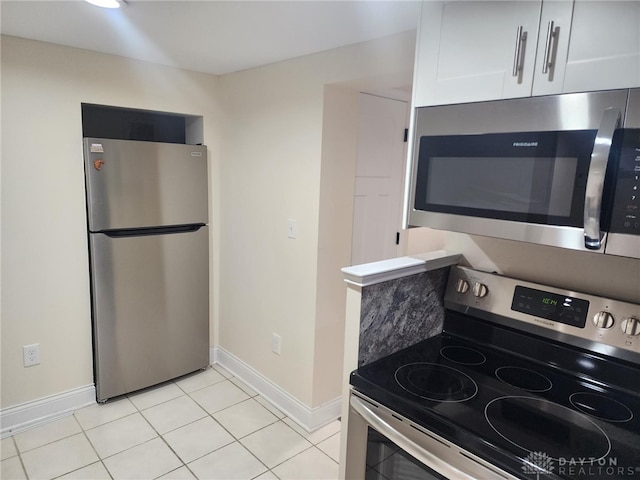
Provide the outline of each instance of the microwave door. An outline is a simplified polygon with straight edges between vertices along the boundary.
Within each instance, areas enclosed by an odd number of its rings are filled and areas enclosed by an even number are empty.
[[[410,166],[406,214],[408,226],[421,226],[464,233],[597,253],[617,253],[616,239],[622,235],[637,237],[640,226],[625,227],[626,206],[612,205],[612,191],[618,200],[620,187],[613,180],[618,161],[617,155],[609,160],[609,153],[617,152],[618,143],[612,148],[612,137],[620,117],[624,119],[624,130],[640,128],[640,89],[600,91],[416,108],[414,114],[413,151]],[[609,223],[614,216],[621,225],[612,230]]]
[[[417,224],[459,232],[584,250],[584,200],[586,193],[586,185],[597,129],[588,130],[520,132],[465,135],[423,136],[420,140],[413,210],[409,221]]]

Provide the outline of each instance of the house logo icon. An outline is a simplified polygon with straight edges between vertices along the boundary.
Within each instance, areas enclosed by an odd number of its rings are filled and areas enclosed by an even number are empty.
[[[522,471],[526,474],[536,475],[536,480],[538,480],[541,473],[545,474],[547,473],[551,473],[555,468],[553,464],[554,460],[553,458],[542,452],[530,452],[528,456],[523,461]]]

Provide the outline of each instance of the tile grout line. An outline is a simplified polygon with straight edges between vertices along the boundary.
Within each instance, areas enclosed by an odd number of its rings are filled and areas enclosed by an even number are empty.
[[[87,434],[87,431],[80,422],[75,416],[75,411],[73,415],[75,420],[78,424],[84,436],[89,444],[96,455],[100,463],[109,477],[113,480],[113,476],[109,470],[104,462],[104,460],[101,456],[97,451],[94,445],[91,441]],[[92,464],[98,462],[94,462],[74,470],[75,471],[85,468]],[[66,475],[73,472],[68,472],[63,475]],[[120,417],[123,418],[125,417]]]
[[[247,392],[230,380],[235,376],[226,377],[219,372],[224,378],[224,380],[201,388],[189,393],[185,392],[187,396],[206,412],[210,418],[234,439],[234,441],[224,445],[195,459],[192,460],[188,463],[190,464],[234,443],[236,443],[245,450],[267,469],[265,471],[253,478],[256,478],[268,472],[272,473],[270,468],[263,462],[250,450],[243,444],[241,443],[240,438],[244,438],[254,432],[251,433],[239,438],[230,431],[222,424],[215,419],[214,414],[226,410],[249,400],[254,400],[254,397],[259,395],[252,396]],[[249,397],[212,413],[210,412],[195,399],[190,394],[208,387],[224,382],[224,381],[228,381],[249,396]],[[198,479],[197,475],[185,463],[185,465],[197,480]],[[279,421],[278,417],[274,415],[276,421],[268,425],[272,425],[278,421]],[[261,407],[266,409],[262,404]],[[258,431],[267,426],[257,430]]]
[[[209,384],[200,386],[189,392],[175,380],[168,381],[162,386],[175,385],[182,394],[142,408],[132,400],[132,395],[122,396],[133,406],[133,411],[120,417],[86,428],[80,422],[74,412],[70,415],[74,420],[80,431],[49,442],[32,449],[41,448],[81,433],[90,446],[98,460],[62,474],[55,478],[69,474],[100,462],[109,477],[113,479],[113,475],[106,466],[104,460],[150,442],[159,437],[179,461],[180,465],[174,469],[164,473],[160,476],[168,474],[183,467],[194,477],[198,478],[188,465],[235,442],[260,463],[266,470],[254,478],[259,477],[268,473],[278,478],[272,470],[314,447],[334,463],[338,463],[317,445],[340,433],[336,432],[314,443],[284,420],[294,421],[254,390],[247,391],[243,386],[244,382],[233,375],[227,376],[212,365],[191,375],[195,376],[210,369],[220,375],[221,379]],[[187,464],[170,445],[164,436],[179,429],[208,417],[211,419],[234,440],[192,460]],[[103,458],[98,453],[87,432],[129,417],[139,413],[156,436],[143,442],[125,449]],[[288,429],[293,432],[301,439],[309,444],[301,451],[285,459],[271,468],[256,456],[242,441],[252,435],[280,422]],[[144,414],[144,411],[177,399],[185,396],[195,403],[207,415],[161,434]],[[274,417],[274,421],[240,437],[235,435],[215,418],[214,415],[241,404],[251,400],[257,403]],[[227,381],[243,392],[248,397],[233,404],[211,413],[192,396],[192,394],[221,383]],[[23,458],[14,435],[10,435],[25,477],[29,478]],[[150,392],[160,387],[156,385],[145,390]],[[239,386],[233,379],[241,382]]]
[[[29,479],[29,476],[26,469],[26,466],[22,457],[22,454],[19,449],[16,441],[14,437],[14,435],[13,435],[9,438],[11,438],[19,461],[23,472],[27,480]]]
[[[100,426],[134,415],[138,413],[156,434],[156,437],[150,439],[121,451],[104,458],[112,458],[114,456],[150,442],[158,437],[162,441],[177,458],[181,465],[170,471],[162,473],[158,478],[162,476],[184,467],[196,478],[195,474],[166,440],[162,434],[152,425],[148,418],[144,415],[143,411],[162,405],[181,397],[186,396],[195,402],[185,390],[173,380],[165,382],[162,386],[166,386],[172,384],[182,391],[182,395],[166,400],[142,409],[131,400],[131,395],[126,395],[127,399],[137,411],[101,425]],[[169,433],[185,426],[200,421],[205,416],[169,431],[164,433]],[[112,479],[114,478],[108,468],[104,465],[105,468]],[[147,391],[151,391],[159,386],[149,387]],[[98,456],[101,461],[103,461],[102,457]],[[208,416],[210,414],[203,409]],[[198,404],[201,409],[202,407]]]
[[[280,422],[310,444],[308,447],[289,458],[286,459],[272,468],[274,468],[291,459],[303,452],[315,446],[314,444],[286,423],[283,419],[289,417],[280,418],[272,412],[255,400],[256,397],[261,397],[259,393],[252,395],[247,392],[230,379],[238,377],[232,376],[224,379],[227,380],[249,396],[248,398],[235,403],[217,411],[212,413],[209,412],[201,405],[196,400],[192,398],[190,393],[186,394],[197,404],[206,411],[208,415],[230,435],[234,438],[234,442],[232,442],[189,462],[191,463],[233,443],[237,443],[261,463],[268,470],[258,475],[258,477],[268,472],[277,477],[270,467],[257,457],[241,440],[245,438]],[[276,419],[275,421],[257,429],[241,437],[237,437],[223,425],[215,419],[213,415],[248,401],[253,400],[260,404],[260,406],[271,413]]]
[[[273,467],[270,467],[267,465],[260,459],[244,444],[238,438],[237,442],[255,458],[262,464],[267,468],[267,471],[273,473],[272,469],[281,464],[285,462],[284,461]],[[291,428],[282,421],[282,419],[278,419],[278,421],[272,423],[246,435],[241,438],[247,438],[247,437],[278,423],[278,422],[282,422],[286,427]],[[264,472],[257,476],[262,475],[267,472]],[[285,460],[286,461],[290,460],[292,457]],[[295,430],[294,432],[299,435]],[[298,452],[298,454],[301,453],[303,452]],[[302,439],[302,436],[300,435]]]
[[[192,460],[187,464],[171,446],[161,433],[156,429],[144,415],[143,410],[147,410],[166,403],[182,396],[186,396],[205,412],[205,416],[183,425],[167,432],[165,434],[170,433],[186,426],[192,424],[205,418],[209,417],[228,433],[230,434],[234,441],[238,441],[235,436],[225,428],[214,418],[212,413],[210,413],[190,395],[193,393],[228,380],[230,379],[220,374],[224,379],[196,389],[189,393],[174,380],[170,381],[183,392],[183,395],[178,396],[159,403],[155,404],[144,409],[140,409],[127,395],[127,397],[136,409],[157,435],[176,457],[182,465],[173,470],[164,473],[160,476],[165,475],[180,468],[185,467],[197,480],[197,476],[188,465],[195,461],[223,448],[235,442],[231,442],[220,447]],[[206,370],[192,374],[196,375]],[[148,441],[141,444],[147,443]]]
[[[334,463],[339,464],[339,462],[338,462],[330,455],[322,450],[322,449],[318,447],[318,444],[315,444],[314,447],[316,448],[323,454],[333,461]]]
[[[162,439],[163,441],[177,457],[182,463],[197,480],[198,477],[188,465],[192,463],[234,443],[236,443],[246,450],[250,454],[261,464],[266,468],[266,471],[258,475],[259,476],[271,471],[267,465],[265,464],[250,451],[245,445],[240,442],[240,438],[245,438],[243,437],[239,438],[230,431],[223,425],[215,419],[214,414],[220,412],[244,402],[255,399],[253,398],[259,394],[252,396],[230,379],[234,376],[228,378],[221,374],[223,380],[202,387],[192,391],[193,392],[188,392],[176,384],[184,393],[189,398],[204,411],[207,415],[202,418],[176,428],[166,433],[169,433],[196,422],[208,416],[235,440],[226,444],[190,461],[189,463],[185,463],[175,451],[168,443],[164,436],[157,431],[151,424],[151,426]],[[249,397],[215,412],[211,413],[195,399],[191,395],[191,394],[214,385],[215,385],[225,382],[223,381],[228,381],[246,394]],[[140,412],[148,423],[150,423],[141,410]],[[276,421],[270,424],[271,425],[280,420],[274,415]],[[245,437],[251,434],[256,432],[252,432],[249,434],[245,435]]]
[[[135,403],[132,402],[134,406],[138,411],[138,412],[151,428],[161,440],[175,456],[182,465],[174,469],[163,473],[156,478],[160,477],[178,469],[184,467],[196,478],[197,477],[191,470],[174,449],[169,444],[163,436],[151,423]],[[161,405],[181,397],[179,396],[154,405],[147,408],[148,409]],[[186,396],[190,398],[188,394],[173,380],[170,382],[177,387]],[[154,438],[123,451],[129,450],[143,444],[148,443],[156,439]]]
[[[51,445],[56,443],[82,434],[95,454],[98,460],[87,464],[72,470],[53,477],[51,480],[58,478],[86,467],[95,463],[102,462],[94,446],[87,437],[84,429],[73,413],[61,418],[72,418],[80,429],[80,431],[61,437],[38,446],[21,452],[14,435],[11,436],[13,442],[22,467],[25,478],[29,479],[30,477],[27,471],[23,456],[22,458],[23,453],[28,453]],[[56,422],[54,421],[48,423],[50,424]],[[113,477],[109,474],[112,479]]]
[[[83,435],[87,441],[98,458],[98,462],[93,462],[83,466],[77,469],[59,476],[58,478],[64,475],[67,475],[73,472],[80,470],[96,463],[100,462],[104,469],[112,480],[113,480],[113,476],[107,467],[102,458],[97,451],[95,447],[88,437],[84,428],[80,425],[81,430]]]
[[[130,417],[136,414],[140,414],[144,420],[156,434],[155,438],[160,437],[165,445],[172,451],[181,464],[189,470],[193,474],[187,465],[173,449],[159,432],[150,422],[144,414],[143,411],[179,398],[184,395],[193,401],[207,414],[204,418],[208,416],[223,428],[216,419],[191,397],[189,393],[185,390],[173,380],[169,380],[162,386],[174,384],[182,393],[182,395],[158,403],[150,406],[142,410],[135,402],[131,400],[131,394],[123,395],[122,399],[126,398],[131,404],[136,411],[94,426],[90,428],[85,428],[75,415],[75,411],[63,418],[71,417],[80,431],[74,433],[68,434],[56,439],[29,449],[23,452],[18,446],[15,434],[10,436],[13,445],[21,467],[26,479],[30,478],[22,455],[27,452],[43,448],[58,442],[72,437],[81,433],[88,443],[97,458],[97,460],[65,473],[52,478],[58,478],[82,469],[94,464],[100,462],[109,476],[113,480],[113,476],[104,462],[105,459],[109,458],[131,449],[149,442],[154,439],[148,440],[103,458],[97,451],[95,446],[88,436],[86,432],[103,426],[108,425],[125,418]],[[231,378],[227,378],[219,372],[218,372],[222,378],[220,381],[195,389],[192,393],[216,384],[221,383]],[[160,386],[156,385],[151,387],[145,391],[150,391]],[[191,375],[196,375],[208,369],[207,368]],[[235,436],[228,432],[237,442],[238,440]],[[196,421],[194,421],[184,425],[185,426]],[[101,405],[97,401],[96,405]],[[230,383],[235,385],[234,381]],[[237,384],[236,387],[240,388]],[[254,398],[250,396],[248,398]]]

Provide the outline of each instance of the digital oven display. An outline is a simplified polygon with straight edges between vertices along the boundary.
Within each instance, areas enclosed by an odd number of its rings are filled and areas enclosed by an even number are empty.
[[[589,304],[587,300],[552,293],[520,286],[516,286],[511,308],[512,310],[557,322],[581,328],[585,327],[588,312]]]

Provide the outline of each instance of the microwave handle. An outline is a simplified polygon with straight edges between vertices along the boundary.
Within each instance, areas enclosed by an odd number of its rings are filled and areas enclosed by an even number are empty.
[[[587,181],[584,208],[584,234],[585,248],[596,251],[602,247],[603,234],[600,229],[600,219],[604,182],[613,136],[616,129],[620,125],[621,113],[617,108],[608,108],[604,111],[600,126],[597,132],[591,158]]]

